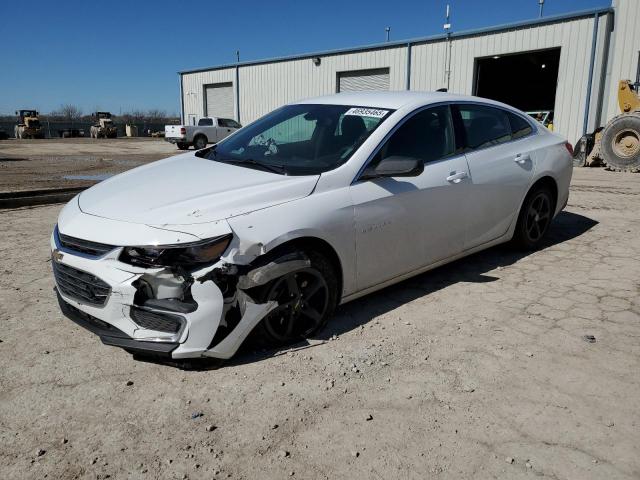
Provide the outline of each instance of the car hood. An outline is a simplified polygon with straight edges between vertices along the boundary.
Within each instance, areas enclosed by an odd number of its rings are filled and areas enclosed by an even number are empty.
[[[287,176],[201,158],[189,153],[136,168],[108,179],[81,193],[79,197],[79,208],[85,213],[110,219],[156,226],[200,224],[228,218],[308,196],[316,185],[319,175],[305,176]]]

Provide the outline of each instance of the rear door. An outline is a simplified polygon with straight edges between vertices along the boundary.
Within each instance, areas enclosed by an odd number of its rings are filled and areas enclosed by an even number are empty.
[[[464,132],[467,159],[471,180],[469,189],[470,199],[465,208],[467,219],[467,227],[465,249],[481,245],[497,238],[506,233],[511,223],[517,216],[521,202],[530,184],[534,169],[532,157],[533,143],[533,129],[529,121],[516,114],[500,108],[486,105],[469,103],[453,106],[454,117],[458,130]]]
[[[226,118],[217,118],[218,126],[217,135],[217,142],[223,139],[241,127],[239,123],[232,119]]]
[[[456,149],[453,126],[448,104],[428,108],[412,115],[385,141],[371,161],[372,166],[383,158],[394,156],[403,156],[423,159],[425,164],[423,173],[417,177],[380,178],[356,181],[350,188],[354,207],[357,260],[357,284],[359,289],[364,289],[418,269],[461,252],[463,248],[465,231],[464,206],[468,200],[468,170],[465,156]]]

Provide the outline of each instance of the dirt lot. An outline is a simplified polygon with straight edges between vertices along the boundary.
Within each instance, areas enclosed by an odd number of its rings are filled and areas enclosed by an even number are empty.
[[[96,337],[60,316],[52,290],[48,242],[60,205],[0,212],[2,268],[0,279],[0,446],[0,478],[257,479],[297,478],[312,479],[359,478],[367,479],[424,478],[473,479],[640,479],[640,176],[582,169],[575,172],[569,207],[556,221],[544,250],[524,256],[504,248],[492,249],[343,306],[319,339],[294,351],[254,351],[249,347],[219,370],[191,372],[134,360],[122,350],[103,346]],[[584,339],[593,334],[595,344]]]
[[[10,139],[0,142],[0,191],[11,191],[83,186],[90,186],[106,176],[121,172],[140,165],[179,153],[176,147],[161,139],[142,138],[95,139],[85,138],[71,139],[21,140]]]

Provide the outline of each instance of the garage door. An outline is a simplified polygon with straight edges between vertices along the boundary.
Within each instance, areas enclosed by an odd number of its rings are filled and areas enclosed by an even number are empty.
[[[388,68],[377,69],[343,72],[338,72],[338,92],[372,90],[389,90],[390,85]]]
[[[234,118],[234,100],[233,85],[230,83],[224,83],[205,85],[206,107],[205,115],[211,117]]]

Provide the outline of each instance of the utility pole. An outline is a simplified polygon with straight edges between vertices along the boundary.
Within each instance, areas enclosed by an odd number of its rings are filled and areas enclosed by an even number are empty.
[[[450,11],[450,6],[451,5],[447,4],[446,9],[446,22],[443,27],[445,31],[447,36],[448,50],[446,58],[445,70],[446,80],[446,86],[448,92],[450,88],[451,66],[451,59],[452,47],[451,34]]]
[[[240,51],[238,50],[236,50],[236,60],[238,64],[240,61]]]
[[[390,40],[390,29],[391,29],[388,25],[386,28],[385,26],[386,38],[386,42],[389,42]]]
[[[544,4],[545,0],[538,0],[539,6],[539,18],[542,18],[543,14],[543,12]]]

